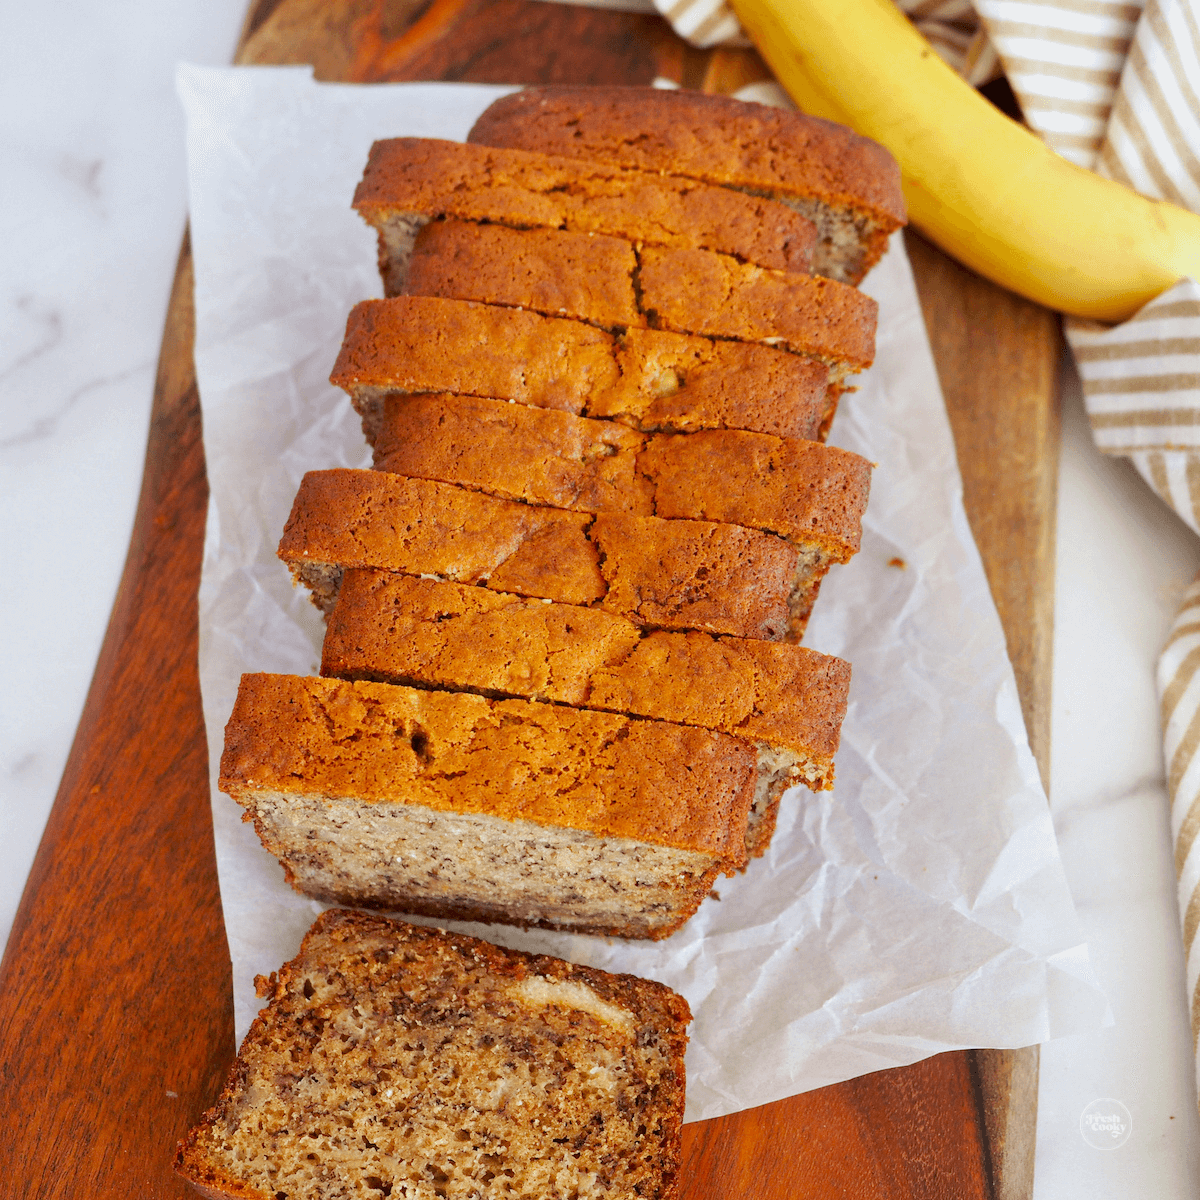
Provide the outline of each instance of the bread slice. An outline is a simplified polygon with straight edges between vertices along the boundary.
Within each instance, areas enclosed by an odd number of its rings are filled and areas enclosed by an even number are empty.
[[[889,234],[907,219],[898,165],[885,148],[845,127],[800,113],[684,89],[673,91],[627,87],[540,86],[502,97],[484,111],[467,137],[470,142],[612,163],[626,168],[688,177],[782,200],[813,221],[819,229],[813,271],[854,285],[883,254]]]
[[[574,318],[611,330],[645,326],[683,333],[775,345],[795,353],[844,362],[857,370],[871,365],[878,306],[872,298],[836,281],[756,267],[710,251],[638,248],[616,238],[559,231],[525,230],[447,220],[425,225],[417,235],[403,287],[405,293],[513,306],[553,316]]]
[[[365,435],[373,444],[384,397],[390,393],[442,392],[489,397],[620,422],[638,430],[683,432],[709,428],[742,429],[779,436],[823,441],[849,370],[848,363],[829,363],[766,346],[637,328],[616,336],[579,321],[554,318],[522,310],[433,297],[401,296],[362,302],[352,310],[331,382],[347,391],[363,421]]]
[[[602,391],[587,403],[581,415],[615,420],[645,431],[689,432],[704,429],[741,429],[775,436],[824,441],[852,367],[847,361],[803,356],[765,345],[695,336],[654,329],[630,328],[617,338],[616,362],[620,372],[619,385]]]
[[[319,900],[429,915],[633,938],[665,938],[694,913],[719,873],[732,874],[746,864],[745,833],[757,775],[754,748],[740,739],[698,728],[518,700],[491,701],[475,695],[321,678],[254,674],[244,675],[226,732],[218,786],[245,808],[265,848],[278,858],[292,887]]]
[[[416,231],[431,219],[450,217],[520,228],[561,229],[614,236],[638,243],[716,250],[773,269],[808,272],[817,233],[813,224],[783,203],[681,178],[659,176],[523,150],[499,149],[435,139],[395,138],[374,143],[353,206],[379,233],[379,263],[384,279],[403,279]]]
[[[734,430],[716,430],[685,434],[642,434],[619,424],[479,397],[424,394],[386,397],[376,435],[375,466],[379,470],[460,485],[506,499],[584,512],[624,512],[646,516],[726,522],[778,534],[806,553],[815,553],[832,562],[845,562],[858,551],[872,465],[858,454],[816,443]]]
[[[642,716],[729,733],[753,743],[757,758],[756,792],[747,827],[747,851],[752,857],[766,851],[783,791],[801,782],[816,791],[832,788],[840,727],[847,706],[850,664],[796,645],[695,633],[650,632],[602,611],[549,603],[467,586],[374,571],[350,570],[346,574],[324,638],[321,674],[330,677],[467,691],[491,697],[509,696]]]
[[[356,912],[329,910],[316,919],[295,958],[255,984],[269,1003],[254,1020],[219,1098],[177,1151],[176,1170],[209,1197],[243,1200],[339,1200],[351,1196],[417,1200],[505,1195],[555,1198],[599,1195],[671,1200],[677,1197],[685,1084],[684,1056],[690,1012],[685,1000],[662,984],[505,949],[481,940]]]
[[[332,607],[346,567],[367,567],[433,577],[569,604],[597,606],[647,628],[692,629],[774,640],[799,639],[827,562],[816,555],[806,556],[775,535],[727,524],[607,514],[594,516],[500,500],[453,486],[379,472],[339,469],[307,473],[302,481],[277,552],[298,581],[312,590],[314,603],[326,613]]]

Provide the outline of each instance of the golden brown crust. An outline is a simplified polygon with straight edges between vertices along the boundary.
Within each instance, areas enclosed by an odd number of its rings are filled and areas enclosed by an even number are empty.
[[[862,517],[868,501],[872,464],[860,455],[816,442],[772,437],[743,431],[719,430],[651,437],[637,459],[638,471],[652,484],[653,512],[660,517],[727,522],[775,532],[800,547],[817,546],[834,561],[847,562],[860,548]]]
[[[742,431],[717,430],[683,434],[640,434],[615,423],[479,397],[426,394],[386,397],[376,430],[375,469],[477,489],[500,498],[585,512],[624,512],[646,516],[723,522],[776,533],[801,548],[815,546],[837,561],[847,561],[859,548],[872,467],[862,456],[818,443]]]
[[[641,430],[688,432],[701,429],[739,429],[782,437],[823,440],[835,411],[839,393],[826,362],[764,345],[714,339],[660,330],[630,328],[618,342],[617,359],[622,379],[616,388],[602,391],[586,405],[583,415],[619,420]]]
[[[753,342],[773,341],[793,352],[846,362],[863,370],[873,362],[878,305],[870,296],[835,280],[769,271],[703,251],[674,251],[648,247],[638,253],[640,306],[650,325],[659,328]]]
[[[691,727],[517,700],[492,701],[473,695],[310,677],[244,674],[226,732],[218,786],[243,803],[256,792],[315,795],[414,805],[442,814],[472,813],[707,853],[734,869],[745,863],[744,836],[755,771],[753,748],[739,739]]]
[[[791,596],[805,567],[798,552],[779,536],[727,524],[611,514],[593,516],[499,500],[448,485],[377,472],[342,469],[309,473],[303,478],[278,551],[299,581],[314,589],[314,600],[326,611],[332,606],[345,567],[367,567],[485,585],[491,589],[573,604],[596,604],[643,627],[699,630],[742,637],[778,639],[799,635],[804,614]]]
[[[591,420],[570,414],[490,399],[439,394],[386,397],[376,435],[374,461],[377,470],[464,486],[506,499],[584,512],[623,511],[653,516],[653,491],[637,470],[638,456],[648,437],[616,422]]]
[[[321,670],[325,676],[472,691],[488,696],[509,695],[632,714],[716,730],[794,751],[831,770],[847,699],[851,667],[843,661],[794,645],[680,632],[643,633],[629,621],[600,611],[546,603],[464,586],[373,571],[348,570],[324,639]],[[824,787],[826,775],[811,775],[809,786]]]
[[[588,534],[601,553],[601,570],[609,587],[601,606],[644,627],[724,633],[740,637],[781,640],[794,629],[789,598],[801,567],[799,555],[786,541],[773,535],[735,525],[638,517],[625,514],[598,514]]]
[[[637,249],[617,239],[558,231],[513,229],[448,220],[425,225],[417,236],[404,288],[405,293],[512,306],[554,316],[574,318],[610,330],[647,326],[687,334],[779,345],[792,352],[865,369],[873,360],[877,305],[871,297],[835,280],[765,269],[705,250],[671,250],[648,246]]]
[[[816,232],[813,224],[780,202],[680,178],[660,176],[517,149],[501,149],[434,139],[398,138],[375,142],[353,205],[370,224],[380,228],[390,219],[414,214],[437,219],[450,217],[522,228],[560,229],[613,236],[640,243],[715,250],[774,269],[808,272]]]
[[[685,1085],[684,1056],[691,1013],[684,997],[653,981],[576,966],[559,959],[504,949],[482,940],[361,913],[334,909],[322,914],[307,933],[297,956],[261,982],[271,1002],[254,1019],[217,1101],[179,1146],[174,1168],[204,1195],[220,1200],[276,1200],[234,1176],[228,1153],[220,1147],[218,1131],[237,1127],[241,1116],[271,1103],[270,1072],[286,1058],[292,1076],[321,1071],[311,1053],[340,1011],[356,1002],[367,1012],[392,1010],[394,1000],[416,994],[430,1005],[423,1013],[410,1004],[407,1020],[419,1030],[445,1019],[437,1014],[440,997],[453,997],[453,1020],[471,1020],[471,1011],[507,1002],[515,985],[583,987],[627,1018],[633,1044],[654,1044],[663,1061],[646,1113],[652,1132],[650,1175],[642,1182],[647,1200],[674,1200],[678,1192]],[[362,1093],[360,1108],[368,1112],[379,1104],[372,1088]],[[392,1075],[405,1064],[388,1061],[376,1068]],[[335,978],[339,989],[327,1000],[323,989]],[[532,1021],[542,1020],[537,1010],[524,1010]],[[579,1124],[589,1121],[592,1113],[578,1113]],[[319,995],[313,979],[324,987]]]
[[[888,234],[907,219],[898,167],[886,149],[842,126],[796,112],[685,90],[663,92],[653,88],[540,86],[502,97],[484,111],[467,137],[470,142],[608,162],[631,169],[678,175],[767,195],[814,201],[858,216],[867,245],[848,282],[857,282],[882,253]]]
[[[839,395],[825,362],[767,346],[638,328],[616,337],[580,321],[548,317],[518,309],[433,297],[403,296],[362,302],[353,308],[331,382],[348,392],[373,439],[380,393],[391,391],[406,393],[441,392],[490,397],[592,417],[613,419],[642,430],[742,429],[779,436],[822,440]]]
[[[640,630],[630,622],[599,610],[550,603],[457,584],[374,571],[347,571],[335,607],[330,614],[323,646],[321,672],[324,676],[404,684],[442,686],[484,694],[556,701],[587,708],[590,676],[599,669],[623,662],[639,642]]]

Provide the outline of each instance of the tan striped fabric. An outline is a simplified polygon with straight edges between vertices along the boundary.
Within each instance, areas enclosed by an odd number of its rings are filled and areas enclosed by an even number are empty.
[[[978,0],[977,7],[1027,121],[1057,153],[1082,166],[1093,167],[1103,142],[1123,66],[1141,9],[1139,0]]]
[[[1002,73],[998,58],[970,0],[897,0],[899,7],[911,17],[940,56],[975,86],[990,81]],[[749,44],[731,8],[722,0],[652,0],[653,4],[681,36],[697,47]],[[568,0],[602,6],[617,6],[617,0]]]
[[[679,35],[698,47],[709,47],[721,44],[730,45],[749,45],[735,15],[723,0],[654,0],[656,7],[671,24]]]
[[[1112,328],[1081,321],[1069,321],[1067,333],[1081,374],[1086,404],[1097,444],[1104,452],[1125,455],[1200,450],[1200,285],[1185,279],[1149,304],[1128,322]]]

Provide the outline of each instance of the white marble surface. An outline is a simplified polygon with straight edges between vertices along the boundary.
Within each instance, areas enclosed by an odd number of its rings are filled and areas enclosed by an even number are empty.
[[[167,295],[185,217],[182,119],[171,88],[175,61],[228,62],[242,16],[243,0],[196,6],[177,0],[130,0],[117,15],[76,1],[34,11],[7,6],[0,20],[0,41],[8,50],[0,83],[0,500],[0,548],[28,586],[4,588],[0,749],[0,936],[6,937],[70,746],[122,568],[140,479],[154,368]],[[1043,1047],[1036,1200],[1123,1200],[1134,1195],[1179,1200],[1200,1192],[1200,1123],[1197,1119],[1153,688],[1153,661],[1179,591],[1200,566],[1200,544],[1147,491],[1126,464],[1100,457],[1090,445],[1076,390],[1067,389],[1059,539],[1053,802],[1063,855],[1117,1024],[1104,1032]],[[1082,1108],[1101,1096],[1120,1099],[1133,1114],[1133,1135],[1119,1150],[1093,1150],[1079,1135]]]

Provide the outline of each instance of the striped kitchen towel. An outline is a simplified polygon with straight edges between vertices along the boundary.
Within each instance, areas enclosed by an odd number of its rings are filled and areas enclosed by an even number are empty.
[[[1066,332],[1080,372],[1087,409],[1097,446],[1104,452],[1128,457],[1154,491],[1200,534],[1200,285],[1186,278],[1121,325],[1110,328],[1076,320],[1066,321]]]
[[[976,6],[1026,120],[1057,153],[1083,167],[1093,168],[1103,143],[1142,3],[1116,0],[977,0]]]

